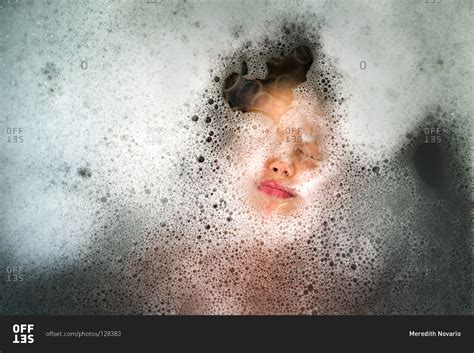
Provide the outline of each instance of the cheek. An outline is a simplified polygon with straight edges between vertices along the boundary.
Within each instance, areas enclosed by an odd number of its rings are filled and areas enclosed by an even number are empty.
[[[243,133],[239,134],[232,142],[233,154],[234,158],[232,158],[235,163],[234,165],[241,171],[241,175],[249,177],[258,177],[264,170],[265,163],[272,152],[276,150],[278,146],[276,134],[263,131],[256,131],[256,129],[250,129]]]
[[[263,146],[255,147],[257,148],[252,149],[248,155],[248,156],[243,162],[242,168],[245,172],[245,176],[252,178],[258,177],[262,171],[265,161],[267,153],[267,149]]]
[[[322,180],[321,176],[317,168],[311,168],[300,172],[295,186],[295,190],[298,194],[304,198],[308,197],[315,193],[319,192],[318,190]]]
[[[299,171],[302,172],[310,171],[316,169],[317,165],[317,162],[311,159],[304,159],[304,160],[298,163]]]

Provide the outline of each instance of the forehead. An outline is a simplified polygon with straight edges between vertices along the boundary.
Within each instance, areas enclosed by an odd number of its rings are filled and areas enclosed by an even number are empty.
[[[307,132],[311,132],[314,128],[321,120],[323,115],[321,111],[317,102],[310,102],[304,99],[301,100],[295,99],[294,103],[288,111],[282,116],[278,118],[274,119],[275,123],[279,126],[284,127],[299,127],[303,128]]]
[[[278,131],[285,134],[300,135],[314,136],[318,134],[320,130],[318,127],[318,118],[307,114],[292,114],[281,117],[279,121],[276,121]]]

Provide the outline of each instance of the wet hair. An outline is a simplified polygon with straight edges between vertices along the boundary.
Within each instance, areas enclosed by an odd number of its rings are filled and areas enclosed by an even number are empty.
[[[266,62],[267,74],[264,79],[249,79],[245,78],[247,64],[243,63],[243,70],[239,73],[233,73],[226,78],[223,88],[223,94],[226,101],[233,110],[239,110],[243,112],[259,112],[270,115],[269,107],[274,106],[274,100],[282,101],[286,111],[293,100],[292,90],[301,83],[306,81],[306,75],[313,62],[313,56],[309,47],[301,45],[293,49],[289,55],[270,59]]]

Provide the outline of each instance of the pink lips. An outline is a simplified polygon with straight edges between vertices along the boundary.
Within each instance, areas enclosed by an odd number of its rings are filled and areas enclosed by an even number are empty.
[[[269,195],[285,199],[293,197],[295,195],[288,190],[279,185],[275,180],[267,180],[269,181],[265,181],[261,182],[258,188],[260,191]]]

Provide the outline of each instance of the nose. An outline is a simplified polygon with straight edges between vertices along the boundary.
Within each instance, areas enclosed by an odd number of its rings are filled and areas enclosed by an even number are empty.
[[[269,169],[271,173],[275,174],[277,176],[285,178],[289,178],[294,175],[295,170],[294,169],[293,165],[284,161],[280,159],[278,159],[271,161],[268,165],[268,169]]]

